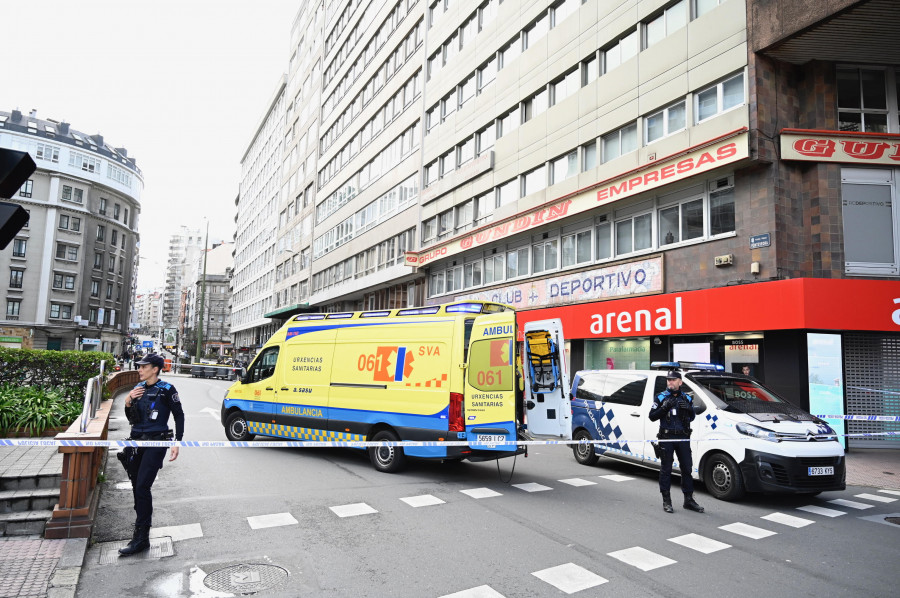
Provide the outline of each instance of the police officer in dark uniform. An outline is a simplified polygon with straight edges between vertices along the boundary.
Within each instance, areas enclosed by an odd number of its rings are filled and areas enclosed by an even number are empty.
[[[164,366],[164,360],[160,355],[149,354],[137,362],[140,382],[126,397],[125,412],[131,427],[131,440],[171,440],[171,430],[167,427],[170,414],[175,420],[175,440],[182,440],[184,429],[184,414],[177,391],[172,385],[159,379],[159,375]],[[162,467],[167,449],[163,447],[140,447],[129,469],[133,492],[136,515],[134,534],[130,543],[118,551],[121,555],[128,556],[149,549],[149,532],[152,521],[152,499],[151,488],[158,472]],[[174,461],[179,455],[179,447],[171,447],[170,461]]]
[[[659,443],[661,466],[659,478],[659,485],[663,500],[663,510],[668,513],[673,513],[670,491],[673,456],[677,454],[681,475],[681,483],[684,496],[684,508],[701,513],[705,510],[693,499],[692,457],[689,439],[691,434],[690,422],[695,418],[691,397],[681,391],[682,379],[680,372],[673,370],[667,373],[667,390],[659,394],[655,399],[649,414],[650,421],[659,421],[660,425],[658,439],[671,441]]]

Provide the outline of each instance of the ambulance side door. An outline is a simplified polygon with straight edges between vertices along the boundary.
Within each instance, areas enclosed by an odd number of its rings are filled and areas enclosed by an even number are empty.
[[[506,441],[515,442],[517,437],[515,402],[515,367],[514,356],[515,330],[514,313],[507,312],[477,317],[472,325],[465,372],[464,401],[464,414],[465,432],[460,432],[467,440],[471,448],[481,450],[514,451],[516,445],[498,445],[494,443]]]
[[[572,413],[570,401],[570,379],[567,361],[564,354],[565,346],[562,323],[560,319],[551,319],[525,323],[522,360],[525,383],[524,396],[526,421],[528,430],[533,436],[569,440],[572,436]],[[554,352],[547,354],[542,347],[530,347],[528,334],[532,332],[546,332],[552,342]]]
[[[241,389],[246,401],[247,408],[244,413],[251,433],[264,433],[258,426],[262,424],[274,424],[275,410],[277,399],[276,391],[277,365],[279,355],[282,349],[281,345],[271,345],[262,349],[262,350],[250,366]]]

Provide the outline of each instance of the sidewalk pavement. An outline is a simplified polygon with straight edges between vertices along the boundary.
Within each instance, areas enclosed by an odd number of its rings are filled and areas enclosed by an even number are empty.
[[[0,537],[0,598],[74,598],[87,547],[87,539],[47,540],[39,536]],[[852,449],[847,454],[847,485],[900,490],[900,449]],[[0,447],[0,477],[55,474],[62,475],[62,456],[55,447]]]

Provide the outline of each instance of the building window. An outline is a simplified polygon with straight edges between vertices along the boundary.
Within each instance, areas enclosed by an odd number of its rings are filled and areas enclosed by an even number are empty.
[[[59,160],[59,149],[58,147],[46,144],[38,143],[37,146],[36,158],[43,160],[49,161],[57,164]]]
[[[438,218],[438,239],[444,238],[450,235],[454,231],[453,210],[451,209],[440,214]]]
[[[59,319],[71,319],[72,315],[72,305],[66,304],[51,303],[50,318]]]
[[[603,222],[596,227],[597,239],[596,246],[597,250],[596,260],[604,260],[612,257],[612,228],[610,222]]]
[[[522,195],[523,197],[542,190],[546,188],[547,184],[547,168],[545,164],[526,173],[522,177]]]
[[[510,133],[521,125],[521,112],[520,107],[518,104],[517,106],[499,118],[499,130],[498,137],[501,137]]]
[[[102,267],[102,262],[103,254],[99,252],[95,252],[94,262],[93,264],[93,268],[97,269],[101,269]]]
[[[535,44],[538,40],[542,38],[549,32],[550,26],[550,16],[548,12],[544,12],[532,25],[526,27],[523,43],[525,49]]]
[[[507,279],[517,278],[516,277],[528,275],[529,248],[523,248],[515,250],[508,251],[506,255],[506,269]]]
[[[695,94],[695,100],[694,105],[696,122],[698,123],[738,106],[744,104],[744,73],[737,74]]]
[[[112,283],[108,283],[106,287],[106,291],[105,298],[108,300],[112,299],[112,293],[113,287]]]
[[[710,225],[710,235],[714,236],[722,234],[733,233],[735,230],[735,217],[734,190],[733,186],[724,186],[728,179],[720,179],[723,185],[710,193],[709,197]]]
[[[578,174],[578,168],[577,151],[573,151],[556,159],[551,162],[551,168],[550,172],[551,180],[551,184],[556,184],[566,179]]]
[[[549,106],[549,94],[547,88],[543,88],[531,97],[525,100],[524,105],[524,121],[527,122],[547,110]]]
[[[62,244],[57,244],[56,257],[58,259],[63,259],[71,261],[77,261],[78,247],[69,245]]]
[[[474,204],[475,200],[469,200],[459,205],[455,208],[456,214],[456,232],[462,232],[473,227],[474,221]]]
[[[518,35],[499,51],[500,68],[504,68],[507,66],[521,54],[522,48],[522,41]]]
[[[457,163],[461,165],[473,159],[475,151],[475,137],[471,137],[456,147],[458,151]]]
[[[703,198],[699,198],[686,201],[677,205],[662,208],[658,209],[658,242],[660,247],[682,241],[704,237]]]
[[[98,212],[102,215],[106,215],[107,201],[105,198],[100,198],[99,208]]]
[[[495,55],[485,62],[483,66],[478,69],[477,74],[477,84],[479,92],[484,89],[495,80],[497,72],[497,57]]]
[[[616,255],[622,255],[651,248],[652,244],[652,221],[651,214],[647,213],[616,222]]]
[[[462,82],[459,87],[459,104],[461,108],[463,106],[475,96],[476,87],[475,76],[473,75]]]
[[[565,19],[575,13],[582,3],[582,0],[561,0],[552,6],[552,26],[555,27]]]
[[[900,270],[898,235],[900,228],[896,199],[898,191],[897,170],[885,169],[842,168],[841,175],[842,215],[844,239],[845,269],[848,274],[897,275]]]
[[[74,290],[75,286],[75,275],[68,275],[64,274],[54,273],[53,288],[58,289]]]
[[[581,67],[582,85],[585,86],[598,78],[600,74],[600,67],[599,69],[600,62],[595,54],[593,54],[581,62]]]
[[[647,144],[685,128],[686,124],[685,102],[681,101],[673,105],[650,115],[644,119],[645,127],[645,139]]]
[[[10,275],[9,288],[22,288],[23,286],[24,271],[20,270],[13,269],[10,271]]]
[[[498,254],[492,255],[484,259],[484,280],[485,284],[489,284],[502,281],[504,280],[505,272],[505,254],[502,253]]]
[[[33,189],[33,180],[29,179],[23,184],[19,191],[19,196],[26,198],[31,198]]]
[[[496,124],[492,121],[488,126],[477,133],[477,144],[478,146],[477,151],[480,156],[494,146],[496,139]]]
[[[602,142],[602,161],[605,163],[637,149],[638,145],[637,132],[637,125],[633,123],[605,135],[601,138]]]
[[[492,214],[496,206],[496,198],[493,191],[490,191],[474,199],[476,203],[475,210],[475,214],[476,224],[482,224],[488,220]]]
[[[532,270],[534,274],[550,270],[556,270],[558,267],[558,239],[551,239],[532,245]]]
[[[98,311],[97,308],[89,308],[89,317],[88,319],[90,323],[95,324],[96,324],[97,320],[97,315]]]
[[[96,241],[100,242],[104,242],[105,240],[105,226],[103,225],[98,225],[96,231]]]
[[[694,18],[702,16],[723,2],[725,0],[692,0],[694,8]]]
[[[497,187],[497,201],[496,205],[499,207],[510,203],[519,199],[518,179],[512,179],[506,183],[502,184]]]
[[[680,0],[657,16],[644,24],[644,39],[643,48],[647,48],[660,41],[675,31],[685,26],[688,20],[687,4],[686,0]]]
[[[91,286],[90,293],[91,297],[95,297],[99,298],[100,292],[100,281],[96,280],[91,280]]]
[[[61,199],[63,200],[72,201],[72,192],[73,188],[68,185],[63,185],[61,192]]]
[[[561,257],[562,267],[565,268],[581,264],[590,262],[592,258],[591,253],[591,247],[592,239],[590,230],[586,230],[571,234],[562,236],[562,248]]]
[[[889,116],[888,96],[889,80],[892,74],[883,69],[871,68],[856,68],[838,67],[837,72],[839,127],[840,131],[852,131],[882,133],[889,132],[888,122]]]
[[[456,169],[456,154],[455,150],[452,150],[440,157],[440,164],[441,176],[445,176]]]
[[[555,105],[561,102],[565,99],[575,94],[581,88],[581,76],[578,67],[567,73],[560,79],[551,84],[551,104]]]
[[[19,317],[20,313],[21,300],[15,299],[8,299],[6,313],[7,317]]]
[[[81,152],[70,151],[69,160],[69,166],[79,168],[84,171],[92,173],[99,172],[100,161],[99,160],[85,154],[79,153]]]
[[[482,261],[477,261],[470,263],[464,265],[464,280],[463,282],[464,288],[469,288],[481,286],[482,282]]]
[[[628,33],[623,36],[613,44],[603,49],[602,53],[603,57],[603,74],[607,73],[632,57],[637,55],[639,48],[639,40],[638,31],[635,30]]]
[[[110,254],[108,261],[108,272],[114,272],[115,270],[115,257],[111,255]]]
[[[114,229],[111,232],[111,236],[110,241],[111,245],[115,246],[117,244],[118,240],[118,231]]]
[[[113,219],[118,220],[120,215],[120,211],[121,207],[119,203],[114,204]]]
[[[583,173],[584,172],[595,169],[597,166],[597,145],[596,140],[582,146],[583,161],[582,168]]]

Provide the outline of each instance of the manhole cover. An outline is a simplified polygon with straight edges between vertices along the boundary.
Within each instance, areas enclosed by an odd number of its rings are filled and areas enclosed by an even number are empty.
[[[251,594],[277,586],[286,580],[289,574],[287,570],[277,566],[262,564],[239,564],[214,571],[206,576],[203,582],[205,586],[212,590],[223,592],[230,592],[244,595]]]

